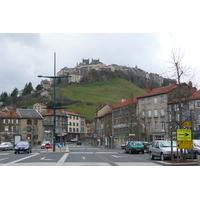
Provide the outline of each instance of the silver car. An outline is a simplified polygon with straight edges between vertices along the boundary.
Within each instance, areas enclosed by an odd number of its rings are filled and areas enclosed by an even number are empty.
[[[171,141],[159,140],[157,141],[156,141],[152,144],[150,150],[149,148],[149,153],[150,159],[154,159],[154,157],[159,157],[162,161],[166,159],[167,158],[171,158]],[[173,141],[173,157],[175,157],[177,153],[176,143],[177,142]]]
[[[12,150],[13,148],[13,144],[10,142],[4,142],[0,144],[0,150]]]

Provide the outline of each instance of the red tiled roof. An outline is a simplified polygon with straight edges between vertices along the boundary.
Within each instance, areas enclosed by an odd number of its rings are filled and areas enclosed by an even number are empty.
[[[151,96],[162,94],[164,94],[168,93],[177,88],[178,85],[174,84],[166,86],[153,89],[147,93],[143,95],[137,97],[138,99],[141,98]]]
[[[20,117],[16,112],[16,111],[11,112],[13,111],[9,111],[7,112],[0,112],[0,117],[3,118],[20,118]]]
[[[187,99],[189,100],[193,100],[200,99],[200,90],[196,91]]]
[[[120,107],[125,106],[130,104],[137,103],[138,99],[137,101],[137,97],[133,97],[133,98],[128,99],[124,101],[113,107],[114,109]]]

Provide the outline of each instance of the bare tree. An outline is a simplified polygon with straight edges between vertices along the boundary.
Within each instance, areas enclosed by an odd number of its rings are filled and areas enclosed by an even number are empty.
[[[173,123],[169,123],[170,126],[179,127],[177,128],[182,128],[183,120],[183,113],[185,110],[187,106],[187,99],[191,94],[191,90],[192,88],[188,85],[184,83],[185,84],[180,83],[185,79],[183,78],[188,78],[188,81],[191,80],[194,75],[194,73],[191,77],[191,66],[186,65],[183,63],[183,59],[184,55],[179,49],[173,48],[175,49],[171,49],[170,59],[167,62],[171,64],[171,67],[169,67],[171,75],[170,79],[171,78],[176,80],[177,88],[177,89],[172,92],[171,93],[168,98],[169,98],[169,103],[171,107],[169,110],[170,110],[172,116],[172,111],[173,113]],[[183,157],[183,153],[182,149],[180,149],[181,154],[180,156],[182,161]],[[176,122],[177,126],[174,125]],[[178,118],[176,117],[179,116]]]

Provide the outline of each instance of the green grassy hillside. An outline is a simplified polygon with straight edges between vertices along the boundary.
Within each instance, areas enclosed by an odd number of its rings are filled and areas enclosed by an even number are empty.
[[[57,95],[65,96],[66,98],[74,100],[79,100],[83,102],[84,103],[72,105],[67,111],[74,110],[78,113],[86,117],[87,120],[92,120],[94,117],[94,113],[98,107],[99,104],[102,103],[116,104],[120,103],[122,98],[130,98],[133,96],[138,96],[145,93],[145,90],[141,89],[129,82],[124,79],[114,79],[108,82],[104,82],[91,84],[81,85],[73,85],[62,88],[57,89]]]

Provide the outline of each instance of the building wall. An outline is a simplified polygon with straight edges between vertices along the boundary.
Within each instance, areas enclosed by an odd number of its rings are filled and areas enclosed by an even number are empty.
[[[162,95],[157,95],[139,99],[138,102],[138,114],[141,118],[142,124],[143,122],[144,130],[148,136],[148,140],[156,139],[156,134],[158,139],[161,135],[162,136],[166,138],[168,134],[168,125],[165,123],[163,122],[168,122],[167,111],[168,98],[167,94],[160,94]],[[151,117],[150,115],[151,113]]]

